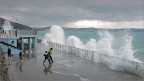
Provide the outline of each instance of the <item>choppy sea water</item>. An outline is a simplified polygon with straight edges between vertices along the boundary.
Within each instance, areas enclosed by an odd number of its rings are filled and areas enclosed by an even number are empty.
[[[43,31],[38,31],[38,36],[45,41],[50,41],[65,44],[77,47],[77,48],[81,48],[94,51],[100,51],[107,52],[107,53],[120,55],[129,58],[136,58],[144,62],[144,29],[97,29],[93,28],[79,29],[68,29],[58,28],[53,27],[53,28]],[[44,41],[43,43],[45,43]]]

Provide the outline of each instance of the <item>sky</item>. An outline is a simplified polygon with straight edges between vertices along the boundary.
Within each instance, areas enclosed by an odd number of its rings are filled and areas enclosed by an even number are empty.
[[[89,27],[100,28],[144,28],[144,0],[0,0],[0,17],[7,19],[11,21],[16,22],[33,27],[45,27],[53,25],[58,25],[63,27],[76,28],[85,28]]]

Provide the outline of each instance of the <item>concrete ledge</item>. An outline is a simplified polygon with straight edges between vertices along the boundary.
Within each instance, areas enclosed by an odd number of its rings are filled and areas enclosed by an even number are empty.
[[[1,79],[4,81],[10,81],[8,73],[8,67],[7,66],[5,57],[3,51],[2,53],[2,49],[0,49],[0,61],[1,65],[0,63],[0,69]]]

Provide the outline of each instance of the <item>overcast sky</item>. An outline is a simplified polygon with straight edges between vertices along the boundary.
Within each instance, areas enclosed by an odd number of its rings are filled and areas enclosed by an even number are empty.
[[[128,27],[135,28],[144,28],[144,0],[0,0],[0,17],[5,18],[9,20],[23,24],[34,27],[41,27],[53,25],[58,25],[66,27],[79,27],[77,28],[86,27],[105,28],[130,28]]]

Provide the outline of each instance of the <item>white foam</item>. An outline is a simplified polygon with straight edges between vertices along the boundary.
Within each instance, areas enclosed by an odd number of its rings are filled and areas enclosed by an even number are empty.
[[[52,26],[51,30],[50,28],[50,33],[47,33],[45,36],[44,41],[48,41],[55,42],[60,43],[58,42],[64,43],[68,45],[73,46],[75,47],[84,49],[94,51],[99,51],[100,54],[104,54],[109,56],[113,56],[117,58],[119,58],[122,60],[115,59],[117,60],[113,59],[113,60],[110,58],[104,58],[105,62],[105,64],[109,67],[114,70],[123,70],[127,68],[127,69],[130,68],[125,66],[126,64],[122,59],[136,62],[143,63],[140,60],[134,57],[134,52],[132,43],[133,37],[132,35],[129,35],[129,32],[125,32],[121,37],[117,38],[114,37],[110,32],[106,31],[99,31],[98,33],[100,37],[98,41],[98,39],[91,38],[85,45],[78,37],[74,36],[69,36],[68,38],[64,38],[64,33],[61,27],[59,26]],[[118,45],[120,46],[116,49],[113,48],[112,45]],[[114,44],[114,40],[117,40],[116,44]],[[133,67],[131,64],[127,64],[129,65]],[[58,34],[54,34],[56,33],[58,32]],[[65,39],[66,41],[66,42],[64,41]]]
[[[12,32],[6,30],[12,30],[13,28],[13,27],[10,22],[10,21],[5,20],[4,25],[3,23],[2,27],[4,31],[4,33],[8,34],[12,34]]]
[[[84,46],[84,45],[78,37],[74,36],[69,36],[67,39],[67,45],[72,46],[79,48],[83,48]]]
[[[114,55],[114,51],[112,47],[113,39],[113,37],[109,32],[105,31],[99,31],[100,38],[98,42],[97,43],[97,49],[100,53],[104,54],[108,54],[112,56]]]
[[[85,44],[84,49],[85,49],[93,51],[98,51],[97,47],[97,43],[96,39],[92,38]]]
[[[5,20],[5,21],[2,27],[4,31],[5,30],[12,30],[13,28],[13,27],[10,22],[10,21]]]
[[[44,36],[44,38],[42,42],[45,44],[47,44],[47,41],[49,41],[57,43],[64,44],[65,42],[64,38],[65,38],[63,30],[60,26],[54,25],[52,25],[51,29],[50,27],[50,32],[45,34],[47,35]]]

